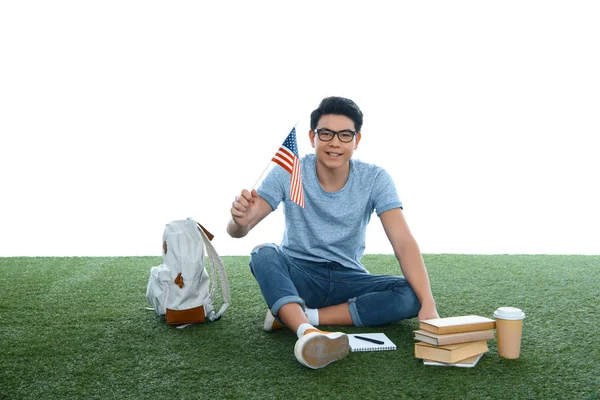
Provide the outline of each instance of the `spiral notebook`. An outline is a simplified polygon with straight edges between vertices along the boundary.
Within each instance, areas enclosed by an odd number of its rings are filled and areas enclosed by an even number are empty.
[[[350,351],[355,352],[381,351],[386,350],[396,350],[396,345],[383,333],[364,333],[362,334],[348,334]]]

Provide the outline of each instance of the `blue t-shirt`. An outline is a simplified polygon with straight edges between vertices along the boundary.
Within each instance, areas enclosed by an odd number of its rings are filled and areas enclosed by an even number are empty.
[[[301,164],[305,205],[305,209],[290,200],[290,174],[279,166],[274,167],[264,180],[258,190],[258,194],[269,203],[274,211],[280,203],[284,201],[285,230],[281,246],[282,250],[290,257],[317,262],[334,261],[346,267],[366,271],[360,261],[365,249],[366,228],[374,210],[379,215],[388,210],[402,207],[392,178],[383,168],[354,159],[350,159],[350,172],[348,180],[343,188],[336,192],[326,192],[318,181],[316,170],[316,156],[311,154],[301,158]]]

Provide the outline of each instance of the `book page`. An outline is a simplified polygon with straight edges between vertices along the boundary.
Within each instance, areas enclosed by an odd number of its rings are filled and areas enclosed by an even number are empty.
[[[446,363],[423,359],[423,365],[442,366],[451,366],[458,367],[471,368],[475,366],[479,361],[484,353],[477,355],[455,363]]]

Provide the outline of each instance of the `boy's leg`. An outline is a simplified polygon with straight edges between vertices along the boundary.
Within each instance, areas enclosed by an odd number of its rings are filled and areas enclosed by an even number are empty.
[[[283,254],[279,246],[272,244],[264,244],[256,247],[252,252],[250,264],[251,270],[259,286],[267,304],[273,315],[278,316],[281,307],[286,304],[291,303],[299,304],[306,313],[305,302],[322,306],[329,296],[330,283],[330,272],[326,265],[330,263],[317,263],[289,258]],[[310,306],[315,309],[318,306]]]
[[[308,323],[308,319],[304,311],[300,305],[296,303],[289,303],[280,307],[278,315],[279,319],[293,332],[297,332],[300,325],[306,323]]]
[[[290,276],[290,271],[289,260],[281,251],[277,245],[271,244],[264,244],[253,249],[251,253],[250,268],[258,284],[264,298],[273,315],[277,316],[281,307],[286,304],[291,303],[295,303],[302,309],[304,302],[300,296]]]
[[[295,356],[300,363],[305,366],[314,369],[325,367],[331,363],[343,358],[348,354],[349,348],[349,344],[347,335],[341,332],[333,332],[321,331],[308,323],[308,319],[302,308],[297,303],[289,303],[280,307],[279,312],[279,317],[285,324],[289,328],[297,334],[298,340],[295,345],[294,350]]]
[[[317,310],[319,315],[319,325],[345,325],[349,326],[353,325],[353,322],[349,307],[349,304],[346,300],[346,302],[339,304],[322,308]]]
[[[319,317],[322,326],[331,324],[338,325],[373,326],[388,324],[399,320],[411,318],[417,316],[420,309],[420,304],[414,292],[404,277],[400,276],[380,275],[373,275],[353,270],[346,269],[340,266],[332,275],[332,286],[327,301],[319,310]],[[314,306],[307,301],[307,307]]]
[[[349,300],[349,310],[352,316],[353,321],[356,326],[369,326],[386,325],[401,320],[416,317],[420,311],[421,305],[416,295],[404,277],[394,276],[378,276],[379,279],[374,281],[374,286],[383,284],[384,289],[379,291],[374,291],[354,297]]]
[[[282,322],[296,333],[299,339],[296,343],[294,351],[296,357],[301,364],[314,369],[323,367],[346,356],[348,352],[348,338],[344,333],[320,331],[308,323],[308,319],[303,308],[304,302],[298,294],[292,275],[296,277],[295,281],[303,287],[313,286],[313,291],[319,292],[318,285],[314,285],[304,282],[304,278],[310,279],[309,275],[302,273],[298,274],[299,268],[292,266],[293,262],[282,254],[278,246],[272,244],[259,246],[252,251],[250,264],[251,270],[257,281],[267,304],[274,315],[278,315]]]

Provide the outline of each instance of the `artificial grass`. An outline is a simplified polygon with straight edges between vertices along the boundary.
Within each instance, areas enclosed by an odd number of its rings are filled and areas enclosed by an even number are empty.
[[[377,328],[342,328],[347,332],[384,332],[397,344],[397,351],[356,353],[319,371],[304,368],[293,358],[295,335],[286,330],[268,334],[261,331],[266,306],[248,267],[248,257],[223,257],[230,281],[232,304],[220,321],[179,329],[164,324],[153,311],[146,310],[145,290],[151,266],[161,264],[159,257],[85,258],[0,258],[0,398],[15,399],[296,399],[402,399],[598,399],[600,391],[600,345],[597,338],[600,295],[600,256],[498,255],[424,255],[440,316],[475,314],[490,317],[498,306],[518,306],[526,312],[521,358],[507,361],[497,356],[496,339],[488,342],[490,350],[474,369],[425,366],[414,356],[412,331],[419,327],[416,318]],[[392,255],[367,255],[362,261],[372,273],[399,274],[399,266]]]

